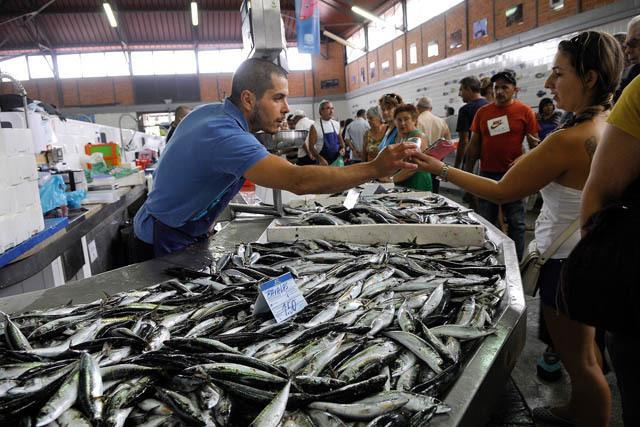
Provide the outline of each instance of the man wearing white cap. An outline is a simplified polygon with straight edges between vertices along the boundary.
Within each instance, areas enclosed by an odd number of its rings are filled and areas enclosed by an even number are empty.
[[[314,123],[314,121],[306,117],[306,113],[302,110],[297,110],[293,112],[293,121],[295,124],[295,130],[304,130],[308,132]],[[298,152],[297,154],[298,158],[297,163],[299,165],[311,165],[315,164],[315,159],[311,158],[309,153],[310,153],[308,146],[309,142],[309,133],[307,133],[307,136],[303,145],[298,148]]]
[[[430,98],[426,97],[421,97],[416,105],[419,113],[417,121],[417,128],[423,132],[429,145],[431,145],[437,140],[441,138],[450,139],[451,137],[449,129],[445,120],[432,114],[432,104]]]

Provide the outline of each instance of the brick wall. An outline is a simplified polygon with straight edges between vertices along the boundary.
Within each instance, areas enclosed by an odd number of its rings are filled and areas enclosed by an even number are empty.
[[[288,81],[289,97],[302,97],[306,96],[305,89],[305,73],[302,71],[292,71],[288,76]]]
[[[378,72],[379,80],[383,80],[390,77],[394,76],[394,58],[393,60],[394,53],[393,46],[393,42],[390,42],[382,46],[377,49],[378,57]],[[386,69],[384,66],[386,61]]]
[[[448,10],[445,15],[445,29],[446,55],[447,57],[452,56],[467,50],[467,7],[466,2],[463,2]],[[451,47],[459,45],[458,47]]]
[[[77,106],[81,105],[79,96],[77,83],[76,79],[64,79],[60,81],[62,90],[63,102],[63,107],[73,106]]]
[[[406,50],[405,55],[406,69],[411,70],[422,66],[422,28],[423,27],[419,26],[414,29],[406,33]],[[412,44],[416,46],[417,63],[411,63],[410,58],[410,53]]]
[[[77,79],[76,81],[78,89],[79,99],[79,105],[112,105],[115,103],[115,99],[113,83],[113,79],[97,78],[84,78],[82,79]],[[65,97],[65,104],[67,103]]]
[[[213,74],[201,74],[199,77],[200,97],[203,102],[213,102],[218,101],[217,76]]]
[[[468,40],[469,50],[490,43],[494,40],[494,25],[493,10],[494,4],[493,0],[468,0]],[[480,32],[477,39],[474,35],[478,29],[486,30],[486,35],[482,36]],[[486,29],[483,28],[483,20],[486,20]],[[478,22],[478,28],[474,29],[474,23]]]
[[[317,55],[313,57],[313,68],[315,88],[314,94],[319,97],[335,94],[343,94],[346,90],[345,75],[344,71],[345,57],[345,50],[343,46],[334,42],[323,44],[321,47],[325,57]],[[321,89],[321,80],[332,80],[337,78],[339,85],[336,87],[325,89]]]
[[[232,73],[227,73],[223,74],[217,74],[217,88],[218,96],[217,100],[221,100],[230,95],[232,90]]]
[[[115,100],[116,104],[123,105],[133,105],[134,103],[133,83],[131,77],[113,77],[114,84]]]
[[[357,79],[359,83],[359,87],[367,86],[369,82],[368,75],[368,69],[367,56],[365,55],[355,61],[356,65]]]
[[[593,9],[606,5],[610,4],[615,2],[615,0],[581,0],[581,10],[584,11]]]
[[[445,15],[441,14],[424,23],[421,25],[422,39],[422,64],[424,65],[436,62],[446,57],[445,39]],[[438,54],[430,57],[428,55],[428,45],[432,42],[436,42],[438,46]]]
[[[407,63],[408,57],[406,47],[406,42],[405,35],[403,35],[393,40],[392,45],[393,53],[393,62],[392,60],[393,68],[393,75],[404,73],[407,69]],[[402,50],[401,57],[401,64],[398,64],[397,61],[396,53],[398,50]],[[400,65],[400,67],[397,66]]]
[[[305,96],[313,96],[314,91],[313,76],[313,72],[308,70],[309,71],[304,71],[305,94]]]
[[[536,24],[536,0],[495,0],[495,14],[496,18],[495,27],[495,35],[497,39],[502,39],[534,28]],[[522,6],[522,22],[514,22],[508,26],[507,25],[506,11],[521,4]]]
[[[549,0],[540,0],[537,5],[538,23],[538,27],[566,17],[574,15],[578,12],[578,0],[564,0],[564,6],[559,9],[554,9],[552,8]]]

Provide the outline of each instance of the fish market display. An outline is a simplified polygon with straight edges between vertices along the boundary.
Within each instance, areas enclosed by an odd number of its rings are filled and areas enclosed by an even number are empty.
[[[340,203],[328,206],[323,206],[317,203],[313,206],[305,205],[301,207],[284,206],[286,214],[300,217],[293,222],[285,225],[289,226],[320,225],[375,224],[478,224],[478,222],[470,218],[468,214],[471,210],[464,210],[456,206],[449,204],[445,198],[436,194],[426,197],[413,197],[401,194],[388,195],[377,198],[361,198],[352,209],[347,209]]]
[[[3,425],[104,426],[228,425],[247,426],[422,426],[451,410],[441,399],[463,368],[465,361],[483,337],[493,334],[492,319],[505,291],[504,266],[498,262],[496,248],[488,241],[484,247],[453,248],[441,245],[408,244],[373,246],[315,241],[239,245],[235,253],[225,253],[204,272],[175,267],[166,271],[176,278],[150,287],[112,295],[96,302],[2,316],[3,342],[0,346],[0,420]],[[278,325],[270,313],[252,314],[258,284],[290,271],[308,304],[301,312]]]

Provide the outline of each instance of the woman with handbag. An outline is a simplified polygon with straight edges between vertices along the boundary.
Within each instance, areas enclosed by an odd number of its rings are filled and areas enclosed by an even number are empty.
[[[638,363],[637,350],[640,321],[637,305],[637,298],[640,294],[638,285],[640,245],[640,77],[636,77],[625,89],[608,119],[607,125],[593,161],[590,175],[584,188],[581,215],[584,237],[570,256],[563,271],[561,291],[562,302],[571,316],[586,323],[609,330],[607,343],[621,395],[624,426],[640,426],[640,408],[636,405],[640,400],[640,367]]]
[[[604,128],[613,93],[618,85],[623,65],[623,55],[619,45],[611,35],[589,30],[559,44],[550,76],[545,83],[560,108],[576,113],[574,119],[549,136],[539,145],[516,161],[500,181],[480,177],[449,166],[438,160],[419,153],[413,157],[419,169],[439,175],[441,179],[451,181],[466,191],[498,204],[520,199],[540,191],[544,202],[540,215],[536,222],[535,235],[539,253],[550,259],[541,266],[537,283],[540,289],[544,315],[553,343],[571,379],[572,391],[570,400],[566,406],[534,408],[534,415],[538,420],[561,425],[604,426],[608,424],[611,402],[610,390],[598,362],[594,328],[573,320],[559,310],[557,293],[562,263],[580,239],[578,229],[569,236],[562,236],[579,216],[581,193],[589,174],[591,159]],[[567,237],[562,244],[558,244],[562,237]],[[555,253],[547,251],[554,245]]]

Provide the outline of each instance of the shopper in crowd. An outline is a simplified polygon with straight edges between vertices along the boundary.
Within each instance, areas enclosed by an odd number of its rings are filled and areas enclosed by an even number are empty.
[[[189,106],[181,105],[176,109],[175,114],[174,121],[170,124],[170,128],[166,136],[166,143],[169,143],[170,139],[178,125],[191,110],[192,110]]]
[[[401,168],[412,169],[416,166],[403,160],[418,152],[412,144],[397,144],[379,155],[374,161],[340,168],[328,168],[312,166],[299,167],[277,156],[269,154],[252,133],[260,131],[275,133],[289,111],[287,100],[288,86],[286,71],[269,61],[253,58],[243,62],[233,76],[231,96],[222,103],[208,104],[199,107],[189,114],[178,127],[157,167],[154,177],[154,188],[134,218],[134,229],[139,245],[138,251],[151,251],[157,256],[179,251],[192,244],[205,239],[216,218],[238,192],[246,179],[264,187],[288,190],[297,194],[331,193],[344,190],[378,177],[389,176]],[[330,118],[326,111],[321,109],[324,117]],[[331,103],[323,102],[323,108]]]
[[[474,76],[469,76],[462,79],[460,83],[459,95],[465,104],[459,109],[458,118],[456,129],[459,135],[459,141],[454,165],[457,169],[462,166],[466,148],[471,137],[471,126],[476,113],[479,108],[489,103],[481,94],[481,82]]]
[[[451,139],[449,129],[444,119],[436,116],[432,113],[432,103],[430,98],[426,97],[422,97],[418,101],[416,105],[418,113],[417,127],[424,135],[428,143],[428,146],[432,145],[435,141],[441,138]]]
[[[354,120],[350,118],[347,119],[343,121],[340,121],[341,137],[342,135],[343,141],[346,137],[346,131],[347,129]]]
[[[419,146],[420,152],[425,150],[429,147],[429,142],[428,138],[422,130],[417,127],[417,122],[419,118],[418,109],[411,104],[402,104],[394,109],[394,120],[398,133],[398,137],[395,142],[411,141]],[[416,171],[408,170],[399,172],[393,176],[393,181],[395,185],[408,188],[419,191],[432,191],[432,185],[431,174],[423,171]]]
[[[507,203],[541,191],[544,201],[542,210],[536,222],[535,236],[539,251],[544,252],[557,237],[579,216],[582,191],[588,176],[592,156],[605,126],[606,112],[610,109],[613,92],[618,85],[623,64],[622,52],[614,38],[606,33],[590,31],[560,43],[550,75],[544,85],[553,93],[559,108],[576,113],[574,119],[562,129],[548,136],[541,144],[519,159],[499,181],[478,176],[450,167],[435,159],[420,153],[414,159],[421,170],[435,173],[470,192],[498,203]],[[580,238],[578,231],[568,239],[542,268],[538,283],[548,329],[571,379],[572,393],[568,406],[536,408],[533,413],[538,419],[553,423],[587,426],[603,426],[608,424],[611,405],[609,388],[598,361],[593,328],[572,320],[559,310],[557,294],[561,265]],[[498,102],[504,98],[504,82],[497,73],[496,93]],[[602,165],[602,181],[608,179],[614,160]]]
[[[387,128],[387,126],[382,120],[379,107],[375,106],[368,109],[366,113],[367,119],[370,129],[364,134],[364,150],[366,157],[366,161],[372,161],[379,154],[379,146],[383,139]]]
[[[390,93],[382,96],[378,101],[378,105],[380,109],[383,121],[386,123],[387,127],[385,134],[379,146],[379,150],[383,150],[385,147],[394,143],[398,133],[394,120],[394,112],[396,107],[404,103],[402,98],[399,94]]]
[[[417,121],[417,127],[422,133],[427,142],[425,149],[432,145],[437,140],[442,138],[451,139],[450,131],[447,124],[444,119],[436,116],[432,113],[432,103],[430,98],[426,97],[421,97],[416,104],[419,115]],[[437,194],[439,190],[439,181],[433,181],[430,176],[429,180],[431,189]]]
[[[319,105],[320,120],[311,127],[309,137],[309,146],[310,152],[313,158],[317,159],[318,164],[322,166],[327,166],[337,160],[339,156],[345,156],[345,144],[340,132],[340,124],[333,118],[334,107],[331,101],[323,100]]]
[[[476,160],[481,159],[480,175],[493,180],[500,180],[518,157],[523,154],[522,146],[523,140],[527,139],[531,149],[537,144],[538,126],[534,113],[530,107],[515,99],[517,84],[515,73],[511,70],[504,70],[491,77],[495,87],[495,102],[485,105],[477,111],[471,129],[472,133],[471,140],[466,152],[465,171],[473,172]],[[508,228],[508,234],[515,242],[518,258],[521,259],[524,250],[525,212],[524,201],[522,199],[509,201],[501,206]],[[497,226],[500,205],[485,199],[479,199],[478,213]]]
[[[630,20],[627,27],[627,31],[625,40],[623,44],[623,48],[627,65],[623,72],[621,83],[614,97],[614,102],[616,102],[624,89],[630,82],[634,80],[636,76],[640,75],[640,14]]]
[[[625,32],[620,32],[613,34],[613,36],[618,42],[623,50],[623,52],[625,48],[625,44],[627,33]],[[624,61],[624,65],[625,69],[630,65],[631,65],[626,55],[625,56]]]
[[[458,117],[453,107],[447,106],[445,110],[446,115],[444,120],[447,124],[452,139],[458,139],[458,133],[456,129]]]
[[[307,131],[307,135],[304,144],[298,148],[297,157],[297,164],[301,166],[315,164],[315,158],[310,158],[309,141],[309,135],[310,129],[315,122],[307,117],[306,118],[306,113],[302,110],[297,110],[293,113],[294,115],[295,125],[294,130],[300,130]]]
[[[545,97],[541,99],[536,116],[538,122],[539,132],[539,139],[542,140],[549,134],[558,128],[559,126],[562,113],[556,110],[553,100]]]
[[[366,110],[361,109],[357,111],[356,118],[346,129],[344,141],[349,147],[351,151],[350,163],[358,163],[367,160],[364,151],[364,135],[370,128],[370,126],[366,119]]]
[[[591,171],[582,195],[581,222],[584,226],[592,215],[609,204],[621,200],[624,194],[638,201],[637,185],[640,174],[640,77],[636,77],[627,87],[608,118],[602,138],[593,160]],[[637,404],[640,400],[640,365],[638,364],[637,347],[638,338],[627,333],[614,332],[607,335],[607,346],[615,372],[622,402],[624,426],[640,426],[640,408]],[[635,183],[635,193],[629,194],[631,183]],[[619,309],[618,307],[608,307],[609,313]],[[617,277],[608,277],[604,280],[616,281]],[[583,259],[584,264],[589,264],[590,259]],[[630,270],[637,272],[637,268],[630,266]],[[638,242],[634,241],[629,244],[637,246]],[[620,275],[627,274],[623,271],[617,271]],[[624,242],[618,242],[622,246]]]
[[[480,94],[490,103],[495,101],[495,95],[493,81],[491,77],[483,77],[481,80],[481,90]]]

